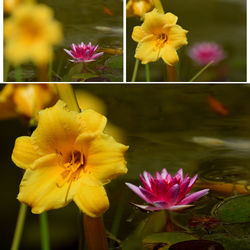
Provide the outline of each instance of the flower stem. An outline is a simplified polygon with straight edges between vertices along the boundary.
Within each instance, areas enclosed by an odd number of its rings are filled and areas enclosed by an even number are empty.
[[[177,67],[173,66],[166,65],[167,76],[168,78],[168,82],[178,82],[178,77],[177,73],[176,68]]]
[[[153,3],[156,9],[159,9],[157,10],[161,13],[164,13],[164,10],[162,4],[160,0],[153,0]]]
[[[8,75],[10,68],[10,64],[6,61],[4,61],[4,80],[6,83],[8,79]]]
[[[42,82],[48,82],[49,80],[49,65],[47,64],[43,64],[45,65],[40,65],[38,69],[39,73],[39,81]]]
[[[40,224],[41,240],[42,250],[48,250],[50,249],[49,238],[48,221],[47,217],[47,213],[45,212],[44,212],[40,214]]]
[[[21,66],[17,66],[15,69],[15,76],[16,82],[22,82],[22,70]]]
[[[108,244],[107,240],[104,226],[103,222],[102,217],[93,218],[88,216],[89,215],[84,214],[83,223],[84,227],[85,241],[86,239],[87,249],[90,250],[107,250],[108,248]]]
[[[75,94],[71,85],[69,84],[55,84],[55,86],[57,90],[59,96],[61,100],[63,100],[67,105],[70,109],[75,111],[80,112],[80,108],[79,108]]]
[[[19,212],[17,220],[16,226],[12,243],[11,248],[11,250],[17,250],[19,247],[20,242],[23,230],[23,228],[26,216],[27,210],[27,206],[25,204],[21,203],[20,205]]]
[[[131,82],[135,82],[138,70],[139,62],[139,61],[140,60],[136,59],[134,67],[134,69]]]
[[[150,73],[149,64],[145,64],[146,80],[146,82],[150,82]]]
[[[211,67],[211,63],[212,65],[214,61],[213,60],[211,61],[198,72],[189,82],[192,82],[196,80],[210,65]]]

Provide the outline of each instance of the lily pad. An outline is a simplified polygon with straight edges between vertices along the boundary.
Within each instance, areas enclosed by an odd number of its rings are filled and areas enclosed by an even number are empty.
[[[233,237],[232,235],[221,233],[217,233],[219,234],[212,234],[204,236],[203,239],[212,240],[218,242],[223,245],[226,250],[249,250],[250,248],[250,244],[249,240],[246,239]]]
[[[213,212],[217,218],[221,221],[225,223],[245,223],[250,222],[250,195],[240,195],[242,196],[237,196],[227,199],[222,202],[215,208]]]
[[[195,240],[196,238],[190,234],[178,232],[164,232],[162,233],[158,233],[152,234],[148,236],[143,239],[143,245],[146,247],[156,246],[158,245],[165,246],[164,249],[167,249],[172,245],[178,242],[190,240]]]
[[[224,250],[224,247],[219,243],[214,241],[208,240],[188,240],[190,241],[185,241],[177,243],[173,245],[168,249],[171,250],[208,250],[212,250],[210,249],[217,250]],[[168,248],[163,248],[163,250],[166,249]]]

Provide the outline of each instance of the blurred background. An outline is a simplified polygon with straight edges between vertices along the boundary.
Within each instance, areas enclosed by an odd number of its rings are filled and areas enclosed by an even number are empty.
[[[177,65],[177,69],[180,81],[189,81],[202,67],[196,65],[187,55],[188,51],[194,44],[202,42],[215,42],[220,45],[227,54],[226,58],[216,65],[211,67],[195,81],[204,81],[231,82],[246,81],[246,0],[211,0],[207,1],[191,0],[189,1],[181,0],[179,1],[162,1],[165,12],[171,12],[178,16],[178,24],[190,32],[187,35],[189,44],[178,50],[180,61]],[[135,61],[134,54],[137,43],[132,40],[131,36],[133,28],[141,23],[138,17],[127,18],[127,81],[131,81]],[[157,82],[166,81],[165,65],[162,60],[150,64],[151,82]],[[136,81],[145,81],[145,69],[144,65],[140,65]]]
[[[84,91],[87,103],[86,91],[89,96],[89,103],[98,111],[106,114],[108,120],[115,128],[114,137],[130,147],[125,157],[128,163],[128,174],[117,178],[106,186],[111,206],[104,216],[106,228],[119,239],[124,240],[136,227],[141,219],[149,215],[135,209],[129,202],[142,203],[140,199],[125,186],[125,182],[139,184],[139,173],[145,170],[153,174],[158,170],[165,168],[173,175],[180,167],[191,176],[198,172],[200,180],[214,181],[230,183],[243,183],[250,186],[250,165],[249,161],[250,139],[250,87],[246,85],[153,85],[73,85],[79,98],[80,92]],[[2,228],[0,230],[2,240],[1,249],[9,249],[15,227],[19,204],[16,198],[22,176],[22,171],[14,165],[11,159],[11,155],[15,140],[19,136],[26,135],[27,131],[20,119],[0,120],[1,137],[0,154],[2,171],[0,185],[2,199],[0,212]],[[80,224],[79,209],[72,203],[64,208],[48,212],[51,245],[51,249],[77,249]],[[40,249],[39,217],[28,211],[21,245],[21,249]],[[183,213],[181,219],[184,225],[191,214],[210,215],[210,209],[219,201],[223,199],[228,195],[210,192],[208,196],[195,203],[195,207],[188,211]],[[217,138],[225,142],[220,148],[212,143],[205,144],[201,137],[208,137]],[[199,144],[195,143],[194,137],[199,138]]]

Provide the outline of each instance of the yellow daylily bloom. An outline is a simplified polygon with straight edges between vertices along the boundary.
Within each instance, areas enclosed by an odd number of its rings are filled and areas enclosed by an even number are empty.
[[[19,4],[20,4],[22,0],[4,0],[4,12],[9,13]]]
[[[5,54],[6,59],[12,64],[17,65],[31,61],[37,65],[40,66],[48,63],[52,55],[52,46],[60,43],[62,39],[62,29],[61,24],[53,19],[53,13],[50,7],[43,4],[39,4],[23,3],[16,7],[13,11],[11,16],[4,21]]]
[[[170,12],[165,14],[159,13],[157,9],[154,9],[153,11],[146,13],[144,17],[144,21],[142,25],[134,27],[132,35],[132,39],[138,43],[136,50],[135,57],[140,60],[143,65],[150,62],[154,62],[161,58],[165,61],[164,62],[170,66],[173,66],[180,60],[176,51],[184,45],[188,44],[186,34],[189,32],[185,30],[180,26],[176,24],[178,17],[171,13]]]
[[[137,16],[141,17],[146,13],[154,8],[153,1],[151,0],[129,0],[126,6],[126,13],[127,17],[130,17]]]
[[[17,117],[22,116],[29,118],[29,119],[33,117],[36,118],[38,111],[48,106],[55,104],[57,99],[57,95],[53,85],[45,84],[7,84],[0,93],[0,119],[5,119]]]
[[[90,109],[86,109],[80,113],[75,112],[68,109],[65,103],[60,100],[53,107],[42,110],[39,114],[39,119],[37,128],[30,137],[26,136],[17,138],[15,144],[12,156],[12,160],[19,167],[26,170],[20,185],[20,191],[18,195],[18,200],[31,206],[33,213],[40,213],[52,209],[60,208],[67,205],[72,199],[83,212],[92,217],[98,217],[108,209],[109,205],[109,201],[105,190],[103,186],[117,176],[127,172],[126,162],[124,158],[124,154],[128,147],[115,141],[111,136],[103,133],[106,123],[106,118],[102,115]]]

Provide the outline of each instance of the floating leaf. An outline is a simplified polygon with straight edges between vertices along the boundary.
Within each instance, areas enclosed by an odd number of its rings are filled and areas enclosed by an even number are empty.
[[[168,248],[163,248],[162,250],[168,249],[171,250],[224,250],[224,247],[220,244],[218,242],[207,240],[191,240],[189,241],[185,241],[177,243]]]
[[[209,240],[213,240],[223,245],[226,250],[249,250],[250,248],[250,241],[241,237],[240,239],[227,234],[221,233],[217,233],[219,234],[212,234],[204,236],[203,238]]]
[[[237,196],[227,199],[222,202],[215,208],[213,212],[217,218],[221,221],[225,223],[243,223],[250,222],[250,195],[240,195],[242,196]]]
[[[167,246],[163,248],[166,249],[167,249],[172,245],[178,242],[197,239],[195,237],[191,235],[186,233],[176,232],[164,232],[162,233],[158,233],[152,234],[143,239],[143,244],[145,247],[155,249],[155,247],[160,246]]]
[[[122,69],[123,67],[123,56],[121,55],[116,55],[118,56],[114,56],[110,57],[107,61],[106,59],[105,65],[106,65],[111,68],[118,69]]]

